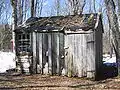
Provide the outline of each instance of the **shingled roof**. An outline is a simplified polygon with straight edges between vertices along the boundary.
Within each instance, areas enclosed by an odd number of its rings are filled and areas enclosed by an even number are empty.
[[[101,18],[101,14],[85,14],[81,15],[77,15],[61,16],[46,17],[34,18],[30,18],[26,21],[25,25],[23,25],[17,28],[16,30],[20,29],[19,30],[22,28],[22,30],[26,29],[29,30],[30,28],[30,31],[33,27],[33,30],[56,30],[60,31],[58,30],[69,30],[73,31],[83,29],[81,30],[87,31],[91,29],[93,29],[97,27],[97,25]]]

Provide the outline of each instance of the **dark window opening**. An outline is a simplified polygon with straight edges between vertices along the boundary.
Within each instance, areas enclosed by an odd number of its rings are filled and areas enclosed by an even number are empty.
[[[30,38],[30,34],[28,33],[24,34],[19,34],[18,37],[18,49],[17,47],[19,53],[20,52],[25,52],[23,51],[27,52],[30,52],[31,51]]]

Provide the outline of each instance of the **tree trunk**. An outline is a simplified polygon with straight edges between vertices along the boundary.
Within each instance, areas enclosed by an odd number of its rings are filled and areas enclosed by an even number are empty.
[[[114,13],[116,13],[115,10],[115,4],[113,0],[105,0],[105,4],[107,9],[107,14],[109,21],[109,23],[111,27],[110,27],[112,32],[113,42],[113,44],[116,56],[117,63],[118,69],[118,73],[120,76],[120,64],[119,66],[120,60],[120,53],[119,46],[120,48],[120,43],[119,38],[120,40],[119,32],[120,34],[119,29],[119,27],[117,19],[117,15]]]
[[[120,0],[118,0],[118,6],[117,4],[118,8],[118,19],[119,29],[120,31]]]
[[[18,0],[18,25],[21,24],[22,24],[23,20],[23,8],[24,0]]]
[[[68,3],[69,1],[71,8],[70,6],[71,12],[73,15],[79,14],[82,14],[84,6],[85,6],[86,2],[86,0],[68,0]]]
[[[60,1],[58,0],[56,0],[56,11],[58,17],[60,14]]]
[[[31,0],[31,17],[35,17],[35,5],[34,2],[35,4],[34,0]]]
[[[14,31],[16,29],[17,25],[17,0],[11,0],[12,9],[13,9],[12,15],[13,19],[13,23],[12,30]],[[13,34],[13,51],[15,54],[15,33],[13,32],[12,36]]]

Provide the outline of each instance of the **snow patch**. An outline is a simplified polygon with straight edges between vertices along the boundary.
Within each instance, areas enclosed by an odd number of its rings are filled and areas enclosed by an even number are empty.
[[[15,54],[11,52],[1,52],[0,50],[0,73],[3,73],[7,71],[5,70],[11,69],[16,67],[15,60]]]
[[[116,63],[116,57],[111,57],[113,58],[108,57],[106,58],[102,61],[106,61],[103,63]]]

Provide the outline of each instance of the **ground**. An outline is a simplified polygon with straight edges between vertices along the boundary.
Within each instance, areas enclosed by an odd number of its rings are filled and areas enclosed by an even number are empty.
[[[15,60],[15,55],[13,53],[7,52],[0,52],[0,85],[0,90],[33,90],[33,89],[36,90],[36,89],[39,90],[75,90],[88,89],[88,90],[92,89],[96,90],[97,89],[112,89],[120,90],[120,77],[116,77],[107,79],[106,78],[115,76],[117,75],[116,72],[117,72],[115,67],[110,66],[106,66],[106,63],[101,69],[102,74],[103,73],[102,77],[103,77],[103,75],[105,80],[98,81],[94,81],[89,79],[84,78],[80,78],[74,77],[75,78],[70,78],[63,76],[52,76],[36,74],[37,75],[21,75],[17,73],[10,73],[12,72],[6,73],[2,73],[4,72],[8,69],[13,70],[11,69],[12,67],[14,72],[15,63],[14,58]],[[105,56],[104,61],[111,65],[115,60],[116,59],[109,59],[109,56]],[[9,63],[8,61],[9,59]],[[112,60],[112,63],[111,62]]]
[[[103,80],[99,81],[94,81],[89,79],[81,78],[73,77],[75,78],[69,78],[65,76],[52,76],[36,74],[37,75],[20,75],[16,74],[12,75],[2,74],[0,76],[0,90],[17,90],[15,89],[20,90],[34,90],[32,89],[37,90],[35,89],[40,90],[74,90],[89,89],[89,90],[92,89],[113,89],[120,90],[120,77],[116,77]]]

